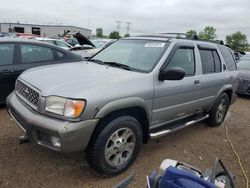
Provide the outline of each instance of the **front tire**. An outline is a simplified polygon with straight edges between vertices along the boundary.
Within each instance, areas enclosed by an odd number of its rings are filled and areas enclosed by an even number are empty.
[[[134,117],[128,116],[119,116],[121,117],[112,118],[112,117],[102,123],[101,123],[100,127],[103,127],[95,137],[94,139],[91,139],[91,142],[87,149],[86,153],[88,161],[92,168],[99,173],[106,176],[113,176],[118,174],[126,170],[133,162],[136,158],[139,152],[141,146],[142,140],[142,132],[140,124]]]
[[[207,121],[207,123],[208,125],[213,127],[218,126],[222,124],[226,116],[229,106],[230,102],[229,101],[229,96],[225,93],[224,93],[220,95],[220,96],[210,111],[209,114],[210,115]]]

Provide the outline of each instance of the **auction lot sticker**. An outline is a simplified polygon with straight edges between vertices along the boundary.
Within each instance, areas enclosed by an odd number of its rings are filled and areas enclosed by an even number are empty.
[[[155,48],[161,48],[165,46],[165,43],[146,43],[144,47]]]

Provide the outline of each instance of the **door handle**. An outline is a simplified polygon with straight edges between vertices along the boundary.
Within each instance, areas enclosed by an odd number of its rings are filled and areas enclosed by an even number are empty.
[[[12,69],[5,69],[7,70],[2,70],[0,73],[5,73],[3,74],[9,73],[13,73],[15,71]]]
[[[195,85],[199,85],[200,84],[200,80],[195,80],[194,83]]]

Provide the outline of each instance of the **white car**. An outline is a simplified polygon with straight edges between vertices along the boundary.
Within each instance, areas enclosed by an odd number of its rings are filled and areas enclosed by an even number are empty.
[[[74,49],[74,47],[67,43],[63,41],[58,39],[46,38],[36,38],[36,40],[37,40],[49,43],[57,46],[62,48],[66,50],[71,50],[73,47]]]

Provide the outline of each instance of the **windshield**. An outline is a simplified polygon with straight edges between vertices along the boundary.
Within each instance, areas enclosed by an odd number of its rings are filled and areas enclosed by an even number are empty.
[[[250,69],[250,60],[241,60],[237,63],[237,67],[241,69]]]
[[[148,72],[152,70],[165,50],[169,43],[164,41],[142,40],[119,40],[102,51],[96,55],[91,59],[94,59],[99,60],[105,63],[106,62],[114,62],[122,64],[141,71]]]

